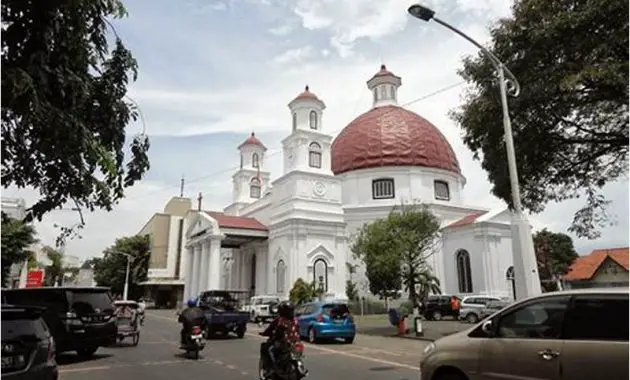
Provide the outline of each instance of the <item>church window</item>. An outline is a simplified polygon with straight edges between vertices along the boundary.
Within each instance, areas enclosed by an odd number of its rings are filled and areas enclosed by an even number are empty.
[[[295,113],[293,113],[292,118],[292,128],[294,132],[297,128],[297,114]]]
[[[378,100],[378,95],[377,90],[375,87],[373,90],[373,98],[374,102],[377,102]]]
[[[241,153],[240,158],[240,167],[242,170],[243,166],[243,156]]]
[[[383,178],[379,179],[373,180],[372,185],[373,199],[390,199],[395,197],[394,179],[389,178]]]
[[[396,91],[395,86],[391,85],[390,87],[391,93],[391,99],[396,100]]]
[[[387,99],[387,92],[386,94],[387,89],[386,86],[381,86],[380,89],[380,99],[383,100]]]
[[[261,196],[261,184],[259,179],[257,178],[253,178],[250,182],[250,197],[253,198],[260,198]]]
[[[252,158],[252,167],[257,168],[259,168],[259,157],[257,153],[253,153]]]
[[[309,146],[309,166],[315,168],[321,168],[322,154],[321,150],[321,146],[317,143],[316,142],[312,142]]]
[[[459,293],[473,293],[473,288],[471,271],[470,254],[465,250],[462,249],[457,251],[456,256],[456,262],[458,283]]]
[[[318,126],[318,117],[316,111],[312,110],[309,115],[309,124],[311,129],[315,129],[316,130]]]
[[[326,262],[323,258],[318,258],[313,264],[313,283],[316,284],[317,288],[322,290],[327,293],[328,289],[328,266]]]
[[[450,199],[450,193],[448,183],[444,181],[439,180],[435,180],[437,181],[434,181],[434,193],[435,199],[440,200],[449,201]]]
[[[286,267],[286,266],[283,260],[282,259],[277,262],[276,271],[276,292],[279,294],[283,294],[285,290]]]

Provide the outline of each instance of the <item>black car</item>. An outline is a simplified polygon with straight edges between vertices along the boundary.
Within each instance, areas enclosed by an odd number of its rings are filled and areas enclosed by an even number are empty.
[[[2,320],[1,325],[2,332],[1,337],[1,345],[2,379],[21,380],[58,380],[57,364],[55,360],[55,343],[48,327],[42,318],[45,309],[37,307],[6,305],[2,304],[1,309]]]
[[[58,353],[74,351],[83,359],[88,359],[96,352],[99,347],[112,345],[116,342],[117,334],[116,319],[114,315],[113,302],[108,288],[90,287],[43,287],[39,288],[11,289],[2,291],[3,302],[15,305],[27,305],[45,307],[46,309],[42,317],[48,325],[55,340]]]
[[[445,316],[449,317],[453,317],[457,319],[459,315],[459,310],[454,310],[451,305],[451,301],[452,295],[430,295],[422,308],[422,313],[426,320],[434,320],[439,321]],[[457,296],[456,298],[461,302]]]

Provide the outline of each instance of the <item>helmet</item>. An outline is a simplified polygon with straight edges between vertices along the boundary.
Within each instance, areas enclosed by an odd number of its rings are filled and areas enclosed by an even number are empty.
[[[278,315],[283,318],[289,319],[293,319],[294,317],[294,308],[293,304],[289,301],[282,301],[278,306]]]
[[[188,299],[187,304],[188,307],[196,307],[197,305],[197,299],[196,297],[192,297]]]

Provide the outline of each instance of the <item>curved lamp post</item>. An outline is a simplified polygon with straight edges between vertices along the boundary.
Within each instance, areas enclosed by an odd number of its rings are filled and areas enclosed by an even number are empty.
[[[117,254],[125,256],[127,258],[126,273],[124,286],[123,295],[123,300],[126,301],[128,300],[129,280],[130,267],[130,263],[133,258],[133,256],[127,253],[122,252],[118,251],[108,251],[108,253]]]
[[[518,81],[509,69],[494,54],[472,38],[453,26],[435,17],[435,12],[429,8],[416,4],[408,7],[408,13],[414,17],[427,22],[432,20],[459,35],[477,47],[490,61],[496,70],[499,81],[500,93],[503,117],[504,137],[506,148],[512,199],[514,211],[512,219],[512,249],[514,268],[515,298],[520,299],[541,294],[541,288],[531,230],[530,226],[522,208],[512,129],[508,105],[507,96],[517,97],[521,91]]]

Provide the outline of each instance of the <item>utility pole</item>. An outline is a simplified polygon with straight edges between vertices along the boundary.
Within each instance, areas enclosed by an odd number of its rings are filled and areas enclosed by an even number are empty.
[[[184,192],[185,180],[183,173],[180,182],[180,198],[183,197]]]
[[[202,201],[203,197],[201,192],[199,192],[197,200],[198,200],[198,211],[201,211],[202,207]]]

